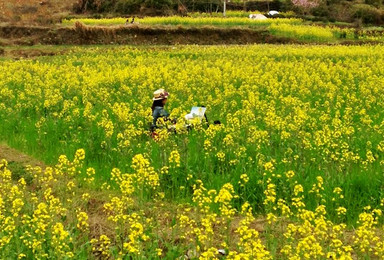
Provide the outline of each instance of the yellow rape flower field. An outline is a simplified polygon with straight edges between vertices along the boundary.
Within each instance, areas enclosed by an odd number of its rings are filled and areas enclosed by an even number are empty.
[[[283,46],[255,45],[251,46],[98,47],[74,48],[68,54],[31,60],[0,60],[0,136],[2,141],[45,162],[47,167],[28,166],[22,171],[13,171],[11,163],[0,159],[0,259],[318,259],[384,259],[383,213],[384,196],[384,46]],[[150,134],[152,94],[157,88],[165,88],[170,94],[166,108],[177,122],[172,132],[160,128],[154,137]],[[191,130],[185,128],[184,116],[196,105],[206,105],[208,122],[194,122]],[[220,119],[221,125],[212,123]]]
[[[213,26],[245,26],[254,27],[271,25],[290,24],[295,25],[303,23],[303,20],[298,18],[280,18],[265,20],[255,20],[249,19],[247,15],[244,17],[230,17],[226,18],[220,17],[181,17],[177,16],[163,17],[154,17],[136,18],[136,23],[147,25],[173,25],[196,26],[208,25]],[[87,25],[103,25],[107,26],[114,25],[124,25],[128,18],[120,17],[115,18],[109,18],[95,19],[91,18],[71,19],[64,19],[62,22],[63,25],[74,25],[77,21],[83,23]]]
[[[281,18],[262,20],[249,19],[246,12],[241,17],[239,12],[230,12],[236,16],[225,17],[227,18],[213,16],[209,17],[180,17],[176,16],[164,17],[154,17],[136,18],[135,23],[129,24],[132,20],[122,17],[96,19],[92,18],[64,19],[61,24],[63,26],[77,26],[83,28],[88,28],[94,26],[100,26],[97,28],[102,29],[106,27],[123,28],[154,28],[164,26],[167,28],[177,27],[178,28],[188,27],[197,28],[205,27],[228,28],[237,28],[257,30],[267,32],[274,36],[292,40],[297,43],[324,43],[333,44],[345,42],[360,42],[383,43],[384,39],[383,27],[378,27],[374,29],[368,27],[358,30],[354,28],[344,28],[333,25],[325,25],[307,24],[304,20],[297,18]]]

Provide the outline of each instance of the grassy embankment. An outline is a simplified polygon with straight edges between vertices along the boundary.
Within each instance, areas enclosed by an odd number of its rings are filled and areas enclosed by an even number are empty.
[[[382,42],[384,39],[382,28],[366,29],[343,28],[333,25],[328,25],[310,24],[300,19],[292,18],[282,18],[263,20],[254,20],[244,17],[231,17],[227,18],[219,17],[149,17],[135,20],[139,25],[150,26],[170,26],[199,27],[210,26],[222,28],[246,28],[263,30],[267,30],[271,35],[296,40],[300,42],[317,43],[335,43],[345,41],[361,41]],[[78,22],[91,26],[111,26],[124,25],[127,19],[125,18],[118,18],[96,19],[85,18],[81,19],[64,20],[63,25],[72,25]]]

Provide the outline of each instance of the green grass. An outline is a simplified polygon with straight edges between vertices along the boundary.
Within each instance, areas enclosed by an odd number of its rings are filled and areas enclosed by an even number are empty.
[[[330,219],[338,219],[333,210],[337,205],[332,201],[334,188],[341,187],[346,196],[342,203],[348,210],[347,223],[353,223],[365,205],[379,206],[384,179],[381,173],[382,154],[377,147],[382,138],[380,125],[384,117],[379,99],[383,92],[371,78],[381,78],[382,47],[334,47],[268,46],[262,45],[242,47],[164,47],[80,48],[66,55],[19,61],[6,60],[1,63],[2,71],[0,81],[4,87],[0,99],[0,137],[10,145],[35,156],[49,164],[54,164],[60,154],[65,154],[71,159],[77,149],[84,148],[86,152],[86,165],[96,168],[99,185],[109,180],[111,169],[116,167],[125,172],[132,172],[132,157],[142,153],[157,171],[169,164],[170,152],[177,150],[181,157],[181,168],[170,169],[170,174],[162,177],[163,191],[170,201],[191,201],[193,183],[200,178],[208,188],[220,189],[224,183],[233,183],[240,197],[233,203],[238,207],[248,200],[259,214],[268,212],[263,203],[266,184],[269,178],[276,184],[278,197],[291,201],[293,181],[302,184],[306,193],[305,204],[313,210],[321,203],[327,205]],[[188,133],[171,134],[166,141],[156,142],[149,135],[148,128],[152,91],[162,86],[172,93],[167,108],[181,119],[192,105],[207,104],[209,121],[220,119],[224,126],[212,135],[204,125],[201,130],[195,129]],[[317,175],[324,178],[323,202],[309,192],[316,181]],[[108,136],[103,120],[110,120],[114,126],[112,135]],[[246,172],[251,180],[243,187],[239,186],[240,176]],[[368,150],[373,152],[375,160],[364,166]],[[296,173],[291,183],[284,176],[289,169]],[[212,151],[203,149],[205,140],[211,140]],[[267,171],[264,166],[272,160],[275,170]],[[366,123],[362,109],[366,109],[372,123]],[[346,152],[360,156],[355,163]],[[218,152],[225,153],[225,161],[219,161]],[[89,119],[84,113],[88,104],[91,109]],[[234,142],[222,141],[230,135]],[[348,134],[348,127],[353,127],[354,133]],[[346,116],[348,109],[352,109],[351,115]],[[267,134],[258,137],[262,130]],[[324,135],[324,145],[319,138]],[[284,132],[291,135],[284,139]],[[335,137],[340,130],[341,136]],[[120,142],[127,141],[127,146]]]

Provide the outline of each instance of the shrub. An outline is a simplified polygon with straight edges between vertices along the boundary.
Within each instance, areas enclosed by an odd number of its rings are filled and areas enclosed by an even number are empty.
[[[356,19],[361,19],[363,23],[368,24],[381,24],[383,21],[383,13],[381,10],[374,7],[370,5],[364,4],[357,4],[352,6],[353,10],[352,8],[353,17]]]
[[[316,16],[325,17],[329,17],[329,7],[326,5],[318,5],[320,6],[316,7],[312,10],[312,14]]]
[[[138,13],[140,9],[140,0],[119,0],[116,5],[116,7],[115,12],[129,14],[134,13]]]
[[[343,2],[336,4],[333,5],[328,8],[329,12],[329,16],[330,20],[337,21],[347,22],[351,22],[354,20],[351,11],[351,3],[346,1],[343,1]]]
[[[170,8],[175,7],[175,3],[171,0],[146,0],[144,1],[145,7],[150,8],[161,9],[165,10]]]
[[[382,6],[384,2],[382,1],[384,0],[365,0],[365,4],[373,5],[374,6],[378,8]]]

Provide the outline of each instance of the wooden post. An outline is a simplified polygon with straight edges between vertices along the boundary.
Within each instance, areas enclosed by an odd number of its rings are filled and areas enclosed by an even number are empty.
[[[226,14],[226,0],[224,0],[223,7],[223,15],[225,18]]]

